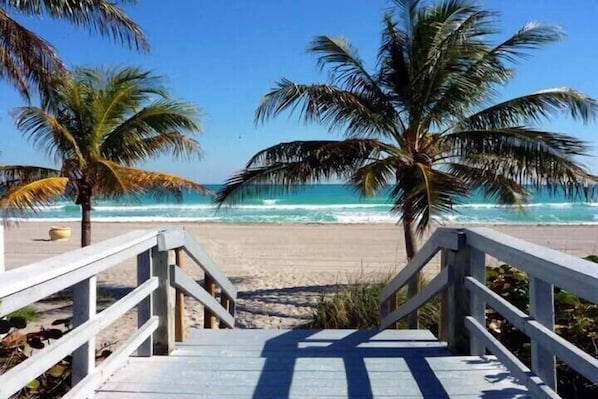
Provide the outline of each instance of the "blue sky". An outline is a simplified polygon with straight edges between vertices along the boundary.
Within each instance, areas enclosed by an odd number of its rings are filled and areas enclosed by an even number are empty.
[[[176,173],[203,183],[220,183],[237,170],[258,150],[282,141],[331,137],[321,126],[301,124],[296,117],[280,117],[264,125],[255,126],[252,115],[261,97],[282,77],[303,83],[323,81],[327,76],[316,69],[314,58],[304,50],[312,37],[321,34],[349,37],[362,56],[372,67],[378,44],[382,13],[392,4],[384,0],[308,0],[198,1],[194,0],[158,1],[141,0],[138,5],[127,10],[146,32],[152,47],[150,55],[137,54],[111,42],[74,29],[64,23],[46,19],[20,19],[26,26],[53,43],[67,64],[88,66],[139,65],[167,77],[168,85],[175,97],[196,103],[203,111],[204,133],[198,138],[205,153],[202,161],[173,161],[167,157],[149,162],[144,167]],[[516,80],[502,92],[505,98],[545,88],[566,86],[573,87],[593,97],[598,97],[598,49],[595,30],[598,13],[598,2],[594,0],[571,0],[567,2],[556,0],[484,0],[481,5],[501,12],[500,27],[504,37],[530,21],[560,25],[568,35],[564,41],[535,52],[518,67]],[[0,82],[0,164],[49,164],[49,160],[33,151],[14,126],[9,110],[24,103],[10,86]],[[587,126],[562,118],[545,125],[553,130],[570,133],[592,144],[592,154],[598,155],[597,124]],[[598,172],[598,160],[595,156],[584,160],[594,172]]]

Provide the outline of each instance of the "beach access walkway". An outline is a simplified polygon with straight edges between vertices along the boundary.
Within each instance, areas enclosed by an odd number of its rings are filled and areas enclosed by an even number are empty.
[[[598,383],[598,360],[554,333],[554,286],[564,289],[594,303],[598,303],[598,273],[595,264],[486,229],[459,229],[439,228],[382,292],[380,306],[380,330],[235,330],[236,289],[195,240],[183,229],[133,231],[122,236],[0,274],[0,317],[69,287],[73,287],[73,330],[0,376],[0,398],[8,398],[71,353],[73,387],[64,398],[322,398],[557,398],[555,369],[557,357],[594,383]],[[511,263],[530,276],[530,314],[526,314],[485,287],[486,255]],[[136,256],[138,287],[98,314],[96,310],[96,274]],[[485,313],[488,307],[501,314],[531,339],[531,367],[526,366],[486,329]],[[103,362],[95,364],[96,334],[134,308],[137,314],[138,329]],[[441,306],[438,336],[417,328],[417,309],[439,294]],[[184,325],[184,294],[205,305],[204,329],[186,329]],[[418,288],[418,272],[440,252],[442,270],[424,288]],[[180,266],[186,257],[206,271],[202,285],[186,274]],[[396,293],[407,285],[409,299],[397,308]],[[410,329],[395,329],[397,321],[407,318]]]

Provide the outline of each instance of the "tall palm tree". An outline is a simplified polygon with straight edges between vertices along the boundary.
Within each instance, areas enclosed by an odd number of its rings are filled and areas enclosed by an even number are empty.
[[[303,85],[284,78],[263,98],[256,112],[256,123],[263,122],[284,112],[297,112],[304,122],[317,122],[343,134],[345,138],[338,140],[297,141],[276,144],[255,154],[241,171],[229,178],[216,197],[219,204],[240,202],[244,197],[275,190],[288,190],[304,184],[335,178],[347,181],[362,195],[369,196],[388,188],[393,212],[399,215],[404,233],[407,257],[411,259],[416,252],[415,232],[424,232],[435,216],[445,213],[476,191],[501,203],[514,206],[524,204],[530,193],[530,187],[563,190],[569,197],[580,193],[583,183],[592,178],[577,157],[586,154],[586,145],[577,138],[544,130],[538,124],[548,118],[567,111],[575,119],[588,122],[598,115],[597,102],[570,88],[552,88],[497,102],[498,90],[514,77],[513,64],[522,58],[526,51],[562,39],[561,30],[552,26],[529,24],[498,44],[492,41],[495,34],[495,13],[481,8],[472,0],[444,0],[430,6],[418,0],[395,0],[392,8],[384,17],[376,67],[371,73],[348,40],[326,36],[315,37],[308,50],[317,56],[317,66],[329,70],[329,83]]]
[[[136,0],[30,0],[24,1],[0,0],[0,77],[15,86],[22,95],[29,100],[31,89],[35,87],[42,90],[55,83],[56,76],[67,72],[53,47],[46,41],[16,21],[11,15],[18,14],[35,17],[49,16],[54,19],[66,21],[77,27],[81,27],[141,51],[147,51],[149,46],[139,26],[127,16],[119,5],[136,3]]]
[[[142,170],[135,167],[137,163],[164,154],[175,157],[200,156],[200,145],[187,134],[199,133],[198,110],[192,105],[171,99],[157,76],[135,68],[104,69],[75,69],[68,80],[43,97],[41,107],[25,106],[16,110],[16,125],[31,141],[36,148],[47,153],[61,167],[56,169],[24,165],[0,166],[0,209],[4,210],[6,216],[19,216],[34,211],[58,198],[72,198],[81,208],[81,246],[88,246],[91,241],[91,212],[94,198],[111,198],[149,193],[157,195],[173,195],[180,200],[183,190],[193,190],[200,193],[207,193],[202,186],[189,180],[166,173]]]

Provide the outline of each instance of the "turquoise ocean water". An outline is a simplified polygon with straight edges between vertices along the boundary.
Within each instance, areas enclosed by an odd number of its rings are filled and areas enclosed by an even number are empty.
[[[149,196],[127,201],[96,201],[92,217],[95,222],[123,222],[146,221],[169,222],[189,221],[231,223],[396,223],[397,217],[389,213],[390,205],[385,195],[375,198],[362,199],[349,188],[343,185],[313,185],[295,194],[275,195],[249,200],[233,208],[216,209],[210,198],[191,193],[184,195],[183,203],[177,203],[173,200],[155,200]],[[551,196],[544,192],[535,192],[529,203],[522,212],[487,201],[480,196],[467,199],[462,205],[455,205],[453,214],[448,214],[441,220],[447,223],[536,224],[598,224],[598,202],[582,200],[567,201],[562,194]],[[40,221],[77,221],[80,217],[80,211],[77,205],[66,201],[57,203],[28,218]],[[207,187],[215,191],[220,187],[213,185]]]

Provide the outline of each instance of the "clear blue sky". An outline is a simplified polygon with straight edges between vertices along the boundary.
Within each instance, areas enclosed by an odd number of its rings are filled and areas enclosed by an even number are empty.
[[[125,64],[138,65],[166,76],[173,95],[196,104],[203,110],[204,134],[198,138],[205,152],[204,160],[174,162],[168,157],[149,162],[145,167],[180,174],[202,183],[220,183],[243,165],[254,152],[281,141],[330,137],[322,127],[300,124],[295,117],[281,117],[257,128],[253,122],[253,113],[261,97],[282,77],[305,83],[325,80],[326,76],[317,71],[313,57],[304,51],[313,35],[325,34],[349,37],[372,67],[379,39],[381,16],[391,2],[384,0],[307,0],[201,1],[193,0],[157,1],[141,0],[138,5],[127,10],[146,32],[152,47],[150,55],[142,55],[75,29],[64,23],[46,19],[22,20],[24,24],[54,44],[67,64],[87,66]],[[598,0],[572,0],[565,2],[558,0],[481,0],[482,6],[502,12],[500,27],[505,36],[530,21],[560,25],[567,34],[566,40],[538,51],[520,65],[516,79],[503,93],[506,98],[545,88],[567,86],[575,88],[593,97],[598,97],[598,45],[597,40]],[[49,164],[42,154],[35,153],[16,130],[9,113],[12,108],[24,103],[10,86],[0,82],[0,164]],[[593,147],[592,154],[598,155],[597,124],[586,126],[562,118],[545,126],[557,131],[567,132],[590,142]],[[598,158],[592,157],[585,161],[594,172],[598,172]]]

